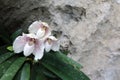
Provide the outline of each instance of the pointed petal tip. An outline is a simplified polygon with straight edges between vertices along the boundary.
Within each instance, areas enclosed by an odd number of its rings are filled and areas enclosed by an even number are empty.
[[[42,58],[44,54],[44,44],[39,42],[37,46],[36,44],[36,47],[33,53],[34,53],[35,58],[33,59],[38,60],[42,59]]]

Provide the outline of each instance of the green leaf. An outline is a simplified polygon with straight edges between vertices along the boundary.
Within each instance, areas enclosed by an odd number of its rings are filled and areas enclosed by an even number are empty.
[[[9,59],[8,60],[1,64],[0,65],[0,77],[4,74],[9,67],[14,61],[17,57],[13,57]]]
[[[44,75],[50,78],[57,78],[57,76],[50,71],[49,71],[45,69],[43,69],[43,71]]]
[[[42,66],[37,65],[39,64],[35,64],[32,66],[31,73],[31,80],[47,80],[45,76],[44,74],[43,76],[42,70]]]
[[[76,68],[79,69],[83,68],[83,66],[75,61],[68,57],[62,53],[60,52],[56,52],[56,56],[59,58],[60,58],[66,63],[72,65]]]
[[[68,57],[62,53],[61,52],[58,52],[54,53],[54,56],[59,59],[60,59],[64,62],[71,65],[75,68],[79,70],[79,69],[83,68],[83,66],[72,59]],[[53,54],[52,52],[51,54]]]
[[[73,64],[68,64],[68,63],[63,61],[63,59],[61,59],[55,55],[57,54],[61,54],[59,53],[49,53],[47,54],[46,54],[42,60],[42,62],[43,66],[44,66],[54,73],[58,76],[63,80],[90,80],[84,73],[74,67],[75,66],[77,66],[75,64],[71,65]]]
[[[0,56],[0,64],[7,59],[12,56],[13,56],[13,53],[5,53],[1,55]]]
[[[21,76],[20,80],[30,80],[30,64],[26,63],[25,62],[25,66],[24,64],[21,74]]]
[[[13,47],[11,46],[9,46],[8,45],[7,50],[12,51],[13,51]]]
[[[13,79],[14,80],[20,80],[21,76],[22,69],[20,69],[16,74]]]
[[[45,75],[45,76],[53,79],[54,78],[58,78],[58,76],[57,76],[52,72],[46,68],[42,65],[41,64],[37,66],[37,70],[40,75],[40,73],[44,75]]]
[[[37,78],[32,80],[47,80],[45,76],[42,74],[37,74],[36,77]]]
[[[22,29],[19,29],[13,33],[10,38],[13,40],[18,36],[21,34],[22,34]]]
[[[13,63],[7,70],[1,78],[0,80],[12,80],[15,75],[22,65],[24,63],[25,59],[24,57],[21,57],[19,58],[13,62]]]

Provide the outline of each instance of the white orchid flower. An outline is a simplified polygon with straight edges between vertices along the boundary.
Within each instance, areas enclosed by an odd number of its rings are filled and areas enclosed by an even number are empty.
[[[30,25],[28,29],[30,33],[32,33],[36,35],[36,37],[37,35],[39,39],[44,39],[48,37],[50,34],[51,36],[51,30],[47,23],[39,21],[36,21],[34,22]]]
[[[60,43],[59,39],[58,41],[54,36],[49,36],[45,41],[45,51],[48,52],[52,49],[54,51],[59,51]]]
[[[15,53],[19,53],[23,51],[23,54],[26,56],[28,56],[32,54],[32,52],[35,57],[34,59],[37,60],[42,58],[44,53],[44,46],[43,41],[40,41],[37,37],[36,35],[32,34],[23,34],[22,36],[18,36],[13,43],[13,49]]]

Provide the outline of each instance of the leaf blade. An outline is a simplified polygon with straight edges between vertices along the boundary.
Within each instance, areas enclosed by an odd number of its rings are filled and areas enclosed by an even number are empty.
[[[9,46],[8,45],[7,50],[12,51],[13,51],[13,46]]]
[[[3,75],[12,63],[13,61],[14,63],[14,60],[18,57],[14,58],[13,57],[9,59],[8,60],[1,64],[0,65],[0,77]]]
[[[24,63],[25,59],[26,58],[21,57],[19,58],[15,61],[14,61],[10,67],[9,67],[5,73],[1,78],[0,80],[12,80],[16,73],[22,65]],[[19,63],[19,64],[18,65],[18,63]]]
[[[68,64],[73,65],[73,67],[77,68],[75,69],[79,69],[83,68],[83,66],[75,61],[68,57],[62,53],[60,52],[56,52],[56,54],[54,54],[54,56],[60,59],[64,62]],[[51,52],[51,54],[52,54],[52,53]]]
[[[63,80],[90,80],[84,73],[77,69],[72,65],[65,62],[59,58],[55,56],[55,53],[50,53],[52,54],[48,53],[50,54],[46,54],[44,58],[42,60],[42,65],[44,66],[51,71],[61,78]]]
[[[7,59],[12,56],[13,56],[13,53],[6,53],[1,55],[0,56],[0,64]]]
[[[26,63],[25,64],[22,70],[20,80],[30,80],[30,64]]]

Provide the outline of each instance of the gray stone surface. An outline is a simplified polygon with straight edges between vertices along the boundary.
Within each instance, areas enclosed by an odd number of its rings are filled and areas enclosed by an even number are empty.
[[[0,0],[1,5],[0,6],[0,23],[5,27],[7,31],[11,30],[10,33],[14,31],[19,28],[26,30],[29,25],[35,20],[37,20],[41,19],[41,20],[49,23],[52,28],[56,31],[62,31],[64,35],[63,39],[62,46],[67,49],[70,50],[71,54],[67,55],[82,64],[85,67],[82,69],[91,79],[92,80],[120,80],[120,0]]]

